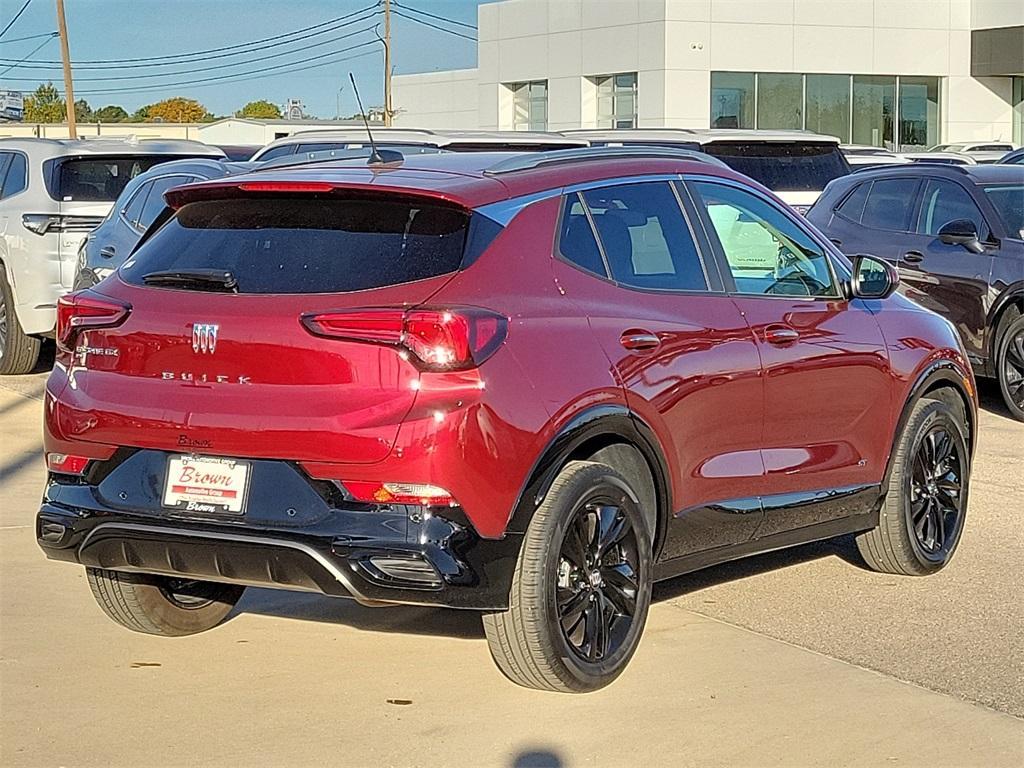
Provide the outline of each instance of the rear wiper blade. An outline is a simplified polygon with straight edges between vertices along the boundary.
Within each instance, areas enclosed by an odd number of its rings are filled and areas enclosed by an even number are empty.
[[[196,268],[198,269],[168,270],[152,272],[143,276],[143,282],[148,285],[169,285],[186,287],[191,286],[204,290],[209,290],[238,293],[238,284],[236,279],[230,271],[221,269],[212,269]]]

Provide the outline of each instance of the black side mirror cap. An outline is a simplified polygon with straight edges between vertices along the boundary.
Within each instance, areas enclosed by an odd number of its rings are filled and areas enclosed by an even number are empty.
[[[863,254],[852,257],[852,275],[849,287],[849,292],[852,298],[873,299],[883,299],[892,295],[901,283],[898,271],[891,263],[872,255]]]
[[[960,245],[972,253],[980,254],[984,252],[984,248],[980,241],[976,226],[970,219],[958,219],[947,222],[938,230],[938,238],[942,243],[950,245]]]

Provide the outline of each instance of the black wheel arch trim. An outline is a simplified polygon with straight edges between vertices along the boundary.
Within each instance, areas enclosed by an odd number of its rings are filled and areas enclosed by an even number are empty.
[[[951,360],[940,360],[932,363],[919,373],[906,398],[894,432],[892,445],[887,463],[882,488],[886,488],[890,479],[897,442],[908,421],[914,405],[927,391],[939,383],[947,383],[953,386],[966,404],[966,415],[968,422],[968,432],[967,439],[969,454],[973,459],[976,443],[977,407],[974,385],[970,372],[965,370]]]
[[[1022,315],[1024,315],[1024,279],[1012,284],[1003,291],[993,304],[988,314],[987,323],[988,332],[987,351],[987,365],[991,371],[995,371],[997,353],[999,340],[996,336],[1005,310],[1010,306],[1015,304],[1020,305]]]
[[[617,404],[603,404],[588,408],[573,416],[549,442],[533,465],[517,497],[505,532],[518,534],[525,533],[535,511],[542,502],[562,467],[579,448],[595,439],[608,438],[610,442],[626,443],[638,450],[649,466],[654,482],[658,510],[655,538],[655,558],[663,541],[668,518],[671,514],[671,489],[668,465],[660,444],[652,428],[630,408]]]

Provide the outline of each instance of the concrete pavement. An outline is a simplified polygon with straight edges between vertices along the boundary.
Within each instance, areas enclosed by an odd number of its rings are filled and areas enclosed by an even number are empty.
[[[93,602],[81,568],[46,561],[35,545],[32,522],[44,476],[40,453],[40,403],[26,377],[14,387],[0,381],[0,756],[3,766],[342,765],[491,765],[510,766],[669,765],[1020,766],[1024,760],[1024,721],[965,700],[982,701],[1017,712],[1022,654],[1019,642],[1019,539],[998,547],[984,532],[1012,533],[1013,503],[1021,498],[1020,488],[999,489],[1019,460],[1021,425],[1007,425],[1007,464],[996,465],[1001,438],[983,436],[966,539],[948,576],[914,580],[874,577],[834,555],[802,550],[784,561],[760,560],[739,571],[713,572],[659,586],[643,643],[624,677],[605,691],[577,697],[531,692],[507,683],[490,661],[476,614],[416,608],[365,609],[350,601],[251,589],[234,618],[214,631],[190,638],[164,639],[130,633],[109,622]],[[816,649],[909,679],[902,666],[922,642],[927,652],[948,645],[937,671],[927,667],[920,683],[954,693],[947,696],[820,653]],[[985,461],[991,461],[991,479],[980,480]],[[931,616],[952,609],[948,620]]]

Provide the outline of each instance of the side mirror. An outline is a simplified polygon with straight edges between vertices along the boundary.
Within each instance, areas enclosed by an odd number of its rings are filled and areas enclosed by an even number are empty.
[[[900,281],[899,273],[893,265],[877,257],[869,255],[858,255],[853,258],[852,280],[850,286],[850,292],[853,298],[874,299],[884,299],[891,295],[898,288]]]
[[[980,242],[979,236],[975,225],[970,219],[956,219],[948,222],[941,227],[938,233],[939,240],[945,244],[952,245],[960,245],[972,253],[979,254],[984,253],[984,248]]]

